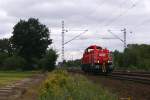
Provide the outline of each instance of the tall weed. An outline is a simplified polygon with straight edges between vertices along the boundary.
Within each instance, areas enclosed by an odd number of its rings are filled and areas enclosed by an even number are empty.
[[[106,90],[99,86],[91,82],[84,77],[85,76],[79,75],[71,75],[65,71],[63,70],[58,70],[51,72],[48,77],[45,81],[41,87],[40,91],[40,95],[39,100],[116,100],[114,95],[110,93]]]

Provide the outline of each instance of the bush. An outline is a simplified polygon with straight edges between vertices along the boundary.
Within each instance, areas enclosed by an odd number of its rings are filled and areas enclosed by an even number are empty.
[[[40,92],[40,100],[116,100],[115,96],[104,89],[98,85],[95,84],[87,80],[84,76],[78,75],[71,76],[65,71],[61,70],[57,70],[51,73],[50,73],[47,79],[43,84],[41,87]]]
[[[0,66],[2,67],[2,65],[4,61],[8,56],[8,54],[6,53],[0,52]],[[1,70],[2,68],[0,68]]]
[[[4,60],[3,65],[3,69],[6,70],[20,70],[24,69],[27,64],[26,60],[24,58],[17,56],[11,56],[13,57],[8,57],[8,58]]]
[[[48,50],[45,56],[41,59],[40,59],[39,63],[39,67],[44,70],[53,71],[51,70],[55,69],[55,64],[58,56],[57,55],[55,51],[51,49],[49,50]]]

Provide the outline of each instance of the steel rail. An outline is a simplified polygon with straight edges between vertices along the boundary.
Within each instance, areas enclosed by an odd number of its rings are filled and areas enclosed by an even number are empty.
[[[104,76],[105,75],[107,79],[108,78],[112,78],[115,79],[124,80],[136,82],[144,84],[146,84],[150,85],[150,72],[133,72],[119,71],[114,71],[113,73],[106,75],[104,74],[99,74]],[[71,69],[67,71],[70,72],[82,74],[87,74],[82,71],[78,69],[79,70]]]

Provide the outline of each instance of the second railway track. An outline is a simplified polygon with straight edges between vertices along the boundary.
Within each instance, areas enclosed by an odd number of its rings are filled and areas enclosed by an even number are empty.
[[[150,73],[148,72],[124,72],[117,71],[113,72],[110,76],[109,74],[109,77],[117,79],[125,80],[137,82],[141,83],[148,84],[150,85]]]
[[[132,81],[136,82],[150,85],[150,72],[135,72],[121,71],[115,71],[111,74],[107,75],[105,75],[106,78],[110,78],[122,80]],[[82,74],[87,74],[82,71],[78,69],[74,69],[72,70],[67,70],[70,72]],[[102,75],[104,74],[99,74]]]

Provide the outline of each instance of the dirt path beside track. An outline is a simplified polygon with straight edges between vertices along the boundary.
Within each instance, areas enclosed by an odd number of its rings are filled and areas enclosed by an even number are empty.
[[[45,79],[47,75],[45,74],[41,74],[43,73],[39,74],[38,74],[28,78],[26,78],[20,81],[14,83],[5,87],[1,88],[0,89],[0,100],[37,100],[38,98],[38,91],[39,87],[44,79]]]
[[[23,95],[19,97],[19,100],[38,100],[38,93],[40,86],[44,80],[45,80],[47,75],[41,75],[40,77],[34,80],[30,86]],[[17,100],[18,100],[18,99],[17,98]]]

